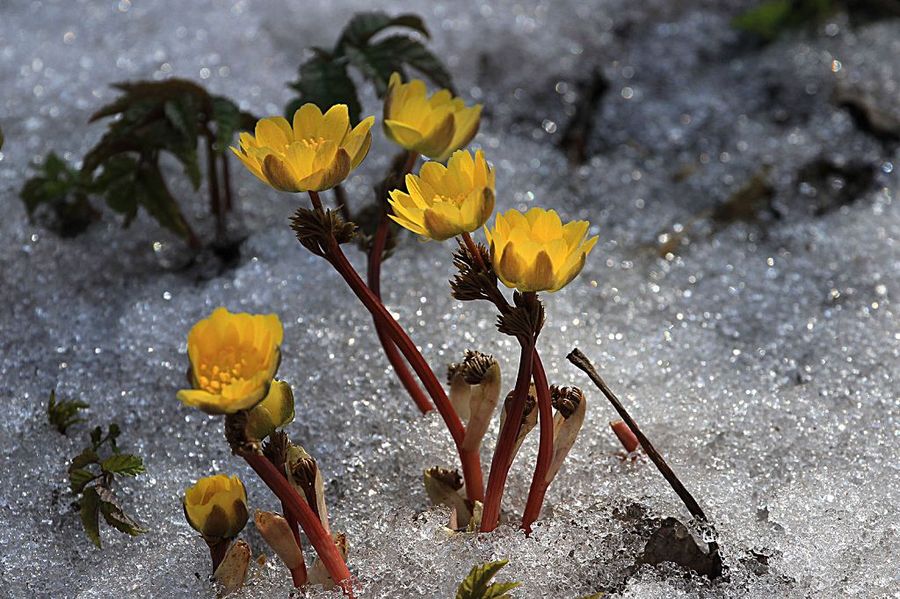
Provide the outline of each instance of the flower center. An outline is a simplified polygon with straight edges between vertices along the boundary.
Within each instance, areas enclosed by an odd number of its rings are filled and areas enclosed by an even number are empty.
[[[229,385],[234,381],[242,378],[243,372],[248,363],[247,358],[242,356],[243,352],[237,351],[238,348],[225,348],[220,350],[211,362],[201,362],[198,371],[195,375],[200,386],[204,390],[211,393],[220,393],[223,387]]]
[[[463,194],[459,194],[451,196],[438,194],[434,196],[433,201],[436,204],[450,204],[459,207],[464,201],[467,195]]]
[[[302,144],[306,147],[311,149],[316,150],[325,142],[325,138],[320,136],[316,138],[307,138],[300,140]]]

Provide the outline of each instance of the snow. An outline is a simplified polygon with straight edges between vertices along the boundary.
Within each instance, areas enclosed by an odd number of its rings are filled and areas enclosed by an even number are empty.
[[[839,14],[810,33],[793,32],[765,49],[749,46],[727,23],[745,4],[738,2],[417,2],[384,10],[421,13],[464,96],[486,103],[485,118],[476,141],[497,168],[498,209],[542,205],[590,222],[601,239],[581,276],[563,292],[545,297],[548,321],[539,344],[552,383],[582,386],[589,401],[585,429],[552,487],[534,535],[527,539],[513,524],[486,535],[446,536],[447,511],[428,506],[420,476],[427,466],[456,466],[452,444],[438,416],[420,417],[383,359],[369,317],[332,270],[297,244],[286,219],[306,199],[270,191],[232,161],[243,226],[250,234],[234,270],[171,268],[180,244],[145,217],[123,232],[110,214],[81,237],[64,241],[29,223],[17,195],[32,161],[52,149],[74,163],[104,129],[85,122],[92,109],[115,96],[107,84],[128,79],[190,77],[258,114],[280,114],[305,47],[331,44],[350,15],[374,3],[346,0],[321,3],[207,0],[155,3],[15,0],[5,5],[0,23],[0,124],[7,139],[0,155],[0,188],[7,210],[0,224],[0,393],[8,408],[0,422],[0,594],[12,597],[212,597],[206,547],[184,520],[179,498],[197,478],[216,472],[238,473],[247,484],[251,508],[277,508],[267,489],[227,450],[219,420],[182,407],[175,398],[186,368],[186,330],[215,307],[278,313],[286,325],[281,376],[294,385],[298,415],[287,431],[320,460],[334,529],[347,531],[360,597],[448,597],[471,566],[489,559],[510,559],[500,578],[521,581],[516,597],[578,597],[606,589],[615,597],[898,597],[900,550],[900,331],[892,300],[900,291],[898,149],[868,136],[833,100],[836,86],[861,87],[884,112],[898,115],[900,21],[853,25]],[[638,503],[653,517],[690,517],[648,460],[622,461],[608,423],[615,413],[564,356],[576,345],[588,354],[715,523],[729,577],[713,583],[671,568],[632,567],[646,540],[621,513]],[[518,353],[514,341],[497,333],[489,305],[463,305],[448,297],[449,246],[407,239],[384,267],[385,299],[438,373],[470,347],[498,356],[510,386]],[[90,423],[120,422],[124,447],[144,457],[148,473],[119,487],[125,506],[151,529],[136,540],[104,529],[102,551],[89,544],[69,503],[66,461],[84,445],[84,424],[62,437],[45,423],[45,401],[54,387],[60,397],[88,401]],[[574,108],[574,89],[596,67],[611,83],[597,110],[588,163],[571,168],[556,145]],[[774,191],[773,212],[760,221],[715,227],[704,217],[766,167]],[[872,186],[851,203],[833,203],[840,181],[801,184],[796,173],[817,158],[874,169]],[[346,186],[352,202],[366,203],[393,150],[379,132],[369,157]],[[538,439],[533,433],[514,464],[504,506],[512,516],[522,513]],[[253,568],[242,597],[287,596],[291,579],[277,560]],[[172,167],[173,189],[205,232],[213,231],[203,203]],[[659,256],[659,236],[687,227],[689,242],[667,258]],[[250,526],[244,531],[256,555],[267,550]],[[377,101],[368,94],[366,112],[379,115]]]

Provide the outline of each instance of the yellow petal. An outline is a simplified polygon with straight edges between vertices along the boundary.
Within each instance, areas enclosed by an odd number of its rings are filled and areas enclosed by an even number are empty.
[[[420,132],[414,128],[410,126],[395,120],[386,119],[383,124],[385,133],[390,139],[402,147],[408,150],[415,150],[422,143],[422,136]]]
[[[514,243],[509,242],[502,250],[499,262],[496,269],[498,275],[504,283],[509,287],[516,287],[517,283],[523,280],[526,269],[526,264],[518,254]]]
[[[453,139],[455,130],[454,123],[454,119],[452,114],[447,114],[427,133],[415,149],[425,156],[435,158],[441,158],[445,153],[449,154],[448,149]]]
[[[301,106],[295,113],[293,119],[293,141],[299,141],[307,139],[316,139],[322,126],[323,116],[318,106],[312,103],[308,103]]]
[[[286,162],[271,154],[266,156],[262,166],[262,170],[267,180],[273,187],[282,191],[292,192],[305,191],[299,186]]]
[[[449,206],[440,204],[424,211],[424,224],[430,238],[439,241],[443,241],[461,233],[458,223],[458,210],[455,215],[449,211],[453,209]]]
[[[282,116],[262,119],[257,123],[255,131],[255,137],[256,143],[260,146],[267,147],[277,151],[282,151],[292,139],[291,129],[290,126]]]
[[[333,141],[339,144],[344,141],[351,129],[348,108],[346,104],[337,104],[333,106],[324,114],[315,137]]]
[[[196,408],[212,415],[230,413],[223,409],[219,397],[203,390],[197,389],[184,389],[178,391],[177,398],[185,405]]]
[[[300,189],[304,191],[310,190],[319,191],[330,189],[342,181],[349,175],[351,166],[350,156],[343,148],[339,148],[336,152],[332,161],[322,169],[312,174],[298,182]]]
[[[543,291],[554,287],[554,278],[553,265],[550,257],[546,251],[539,251],[527,278],[528,289],[519,289],[523,291]]]
[[[351,170],[356,168],[366,156],[371,145],[372,139],[370,130],[374,122],[374,117],[370,116],[359,123],[353,130],[349,132],[341,145],[351,157]]]

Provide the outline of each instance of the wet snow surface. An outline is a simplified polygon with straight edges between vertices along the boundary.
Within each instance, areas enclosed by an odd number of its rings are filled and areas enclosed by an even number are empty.
[[[216,306],[279,314],[286,326],[282,376],[295,386],[297,417],[288,432],[321,461],[334,527],[348,533],[361,597],[448,597],[472,564],[508,557],[502,578],[522,581],[516,597],[576,597],[606,589],[617,597],[896,597],[900,588],[900,405],[900,331],[892,299],[900,293],[900,206],[896,203],[898,150],[864,132],[834,100],[838,88],[856,93],[895,119],[900,111],[900,21],[853,25],[840,15],[809,34],[791,34],[765,49],[748,45],[727,25],[741,5],[706,2],[582,2],[416,3],[402,9],[422,13],[463,94],[487,106],[477,140],[497,169],[498,208],[552,206],[569,218],[589,218],[601,240],[580,277],[564,291],[546,298],[548,321],[540,344],[552,383],[581,385],[589,394],[588,420],[572,455],[548,494],[543,517],[530,539],[512,525],[487,535],[446,537],[447,511],[428,507],[420,479],[424,467],[456,465],[450,439],[438,417],[419,418],[380,353],[369,318],[334,272],[295,242],[286,218],[305,198],[273,192],[233,164],[247,241],[238,267],[217,273],[168,267],[180,246],[145,216],[124,232],[111,214],[79,238],[63,241],[28,223],[17,195],[31,161],[52,149],[76,162],[104,129],[85,125],[91,110],[113,97],[109,82],[178,76],[195,79],[258,114],[280,114],[305,46],[332,44],[346,19],[369,2],[290,3],[255,1],[129,2],[11,1],[0,13],[0,124],[7,138],[0,161],[4,216],[0,224],[0,390],[6,409],[0,423],[0,595],[15,597],[212,597],[206,548],[182,518],[180,495],[196,478],[216,472],[239,473],[247,483],[251,507],[276,508],[266,488],[227,451],[219,420],[182,407],[174,397],[184,377],[187,329]],[[729,578],[714,584],[672,568],[632,567],[646,540],[621,514],[637,503],[653,518],[689,516],[647,459],[623,462],[607,424],[614,412],[563,357],[575,345],[588,354],[700,501],[717,527]],[[437,371],[472,347],[499,356],[510,386],[517,347],[495,331],[488,305],[461,305],[448,297],[449,246],[408,239],[384,267],[386,300]],[[136,540],[104,529],[102,552],[86,540],[66,487],[65,462],[85,443],[85,424],[62,437],[45,423],[45,398],[54,387],[61,397],[88,401],[91,423],[120,422],[124,447],[143,456],[149,472],[119,488],[126,507],[152,530]],[[597,68],[610,85],[594,111],[587,163],[571,168],[557,144],[575,107],[579,88]],[[715,217],[715,209],[764,172],[775,194],[756,222]],[[392,150],[379,133],[369,157],[347,184],[352,202],[366,201]],[[289,576],[276,560],[254,567],[242,597],[288,596]],[[513,467],[504,509],[521,514],[536,448],[535,434]],[[203,218],[204,203],[171,167],[174,188],[196,221]],[[666,258],[658,248],[681,228],[689,239]],[[852,170],[846,181],[814,167],[823,163]],[[245,532],[257,555],[266,549],[250,526]],[[370,93],[366,112],[380,112]]]

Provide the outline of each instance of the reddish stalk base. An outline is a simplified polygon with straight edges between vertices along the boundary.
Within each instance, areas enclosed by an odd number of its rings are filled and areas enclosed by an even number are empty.
[[[242,456],[291,513],[304,531],[332,579],[343,589],[345,596],[354,597],[350,581],[351,575],[331,536],[324,529],[319,519],[308,505],[268,459],[259,454],[246,454]]]

